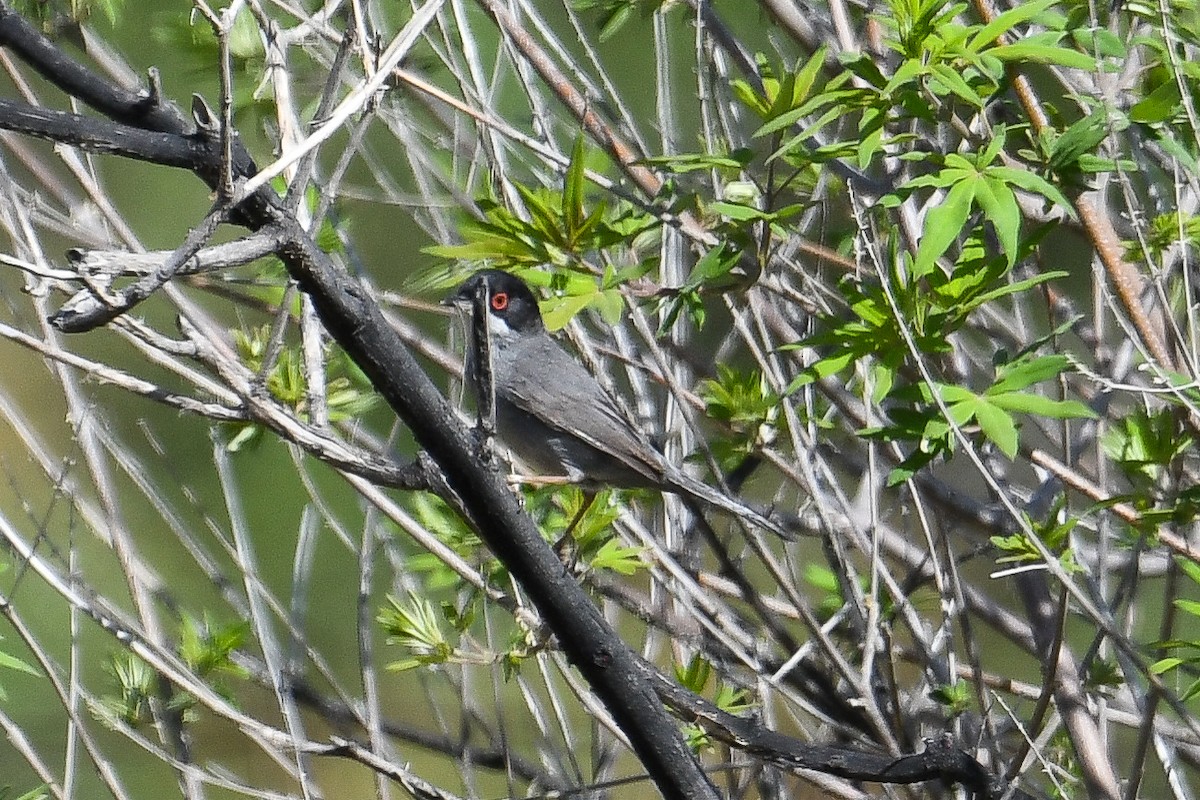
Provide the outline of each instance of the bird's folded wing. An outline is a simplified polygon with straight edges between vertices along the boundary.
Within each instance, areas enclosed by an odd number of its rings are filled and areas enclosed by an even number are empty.
[[[653,483],[661,481],[664,471],[664,459],[630,423],[592,375],[577,361],[560,348],[552,339],[545,338],[531,344],[520,356],[530,364],[554,364],[554,375],[548,376],[554,396],[553,402],[546,402],[545,378],[534,380],[531,376],[542,372],[536,369],[521,370],[519,374],[507,376],[504,389],[509,401],[522,410],[543,420],[546,424],[567,434],[575,435],[591,446],[614,457]]]

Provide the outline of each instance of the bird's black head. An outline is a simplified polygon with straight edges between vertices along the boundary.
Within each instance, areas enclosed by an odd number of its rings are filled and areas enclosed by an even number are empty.
[[[464,309],[472,314],[476,295],[486,283],[486,303],[490,317],[495,321],[503,323],[508,329],[518,332],[527,332],[544,329],[536,299],[526,284],[518,278],[502,271],[488,269],[476,273],[466,281],[447,299],[447,303]]]

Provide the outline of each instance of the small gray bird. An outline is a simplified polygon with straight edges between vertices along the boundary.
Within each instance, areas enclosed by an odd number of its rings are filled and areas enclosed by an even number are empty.
[[[495,414],[499,439],[526,463],[546,476],[562,476],[591,487],[656,488],[691,498],[723,510],[750,523],[789,539],[794,537],[765,515],[693,478],[667,461],[627,419],[593,376],[547,333],[534,295],[522,280],[498,270],[483,270],[470,277],[445,303],[461,310],[470,321],[475,313],[477,295],[483,286],[495,398]],[[466,367],[468,381],[477,381],[473,349],[468,343]]]

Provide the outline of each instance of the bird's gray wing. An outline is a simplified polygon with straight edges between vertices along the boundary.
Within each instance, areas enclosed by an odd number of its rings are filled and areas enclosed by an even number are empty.
[[[516,350],[511,354],[528,368],[508,371],[520,374],[497,375],[497,394],[523,412],[539,419],[552,428],[577,437],[599,451],[610,454],[632,471],[646,478],[648,484],[689,495],[788,539],[794,538],[794,534],[765,514],[687,475],[669,463],[625,417],[616,404],[591,374],[548,335],[524,338],[506,345]]]
[[[576,436],[596,449],[609,454],[654,485],[661,482],[664,471],[664,459],[625,417],[616,404],[591,374],[547,334],[511,344],[517,361],[526,365],[525,369],[509,370],[507,375],[497,377],[496,393],[521,410],[540,419],[554,429]]]

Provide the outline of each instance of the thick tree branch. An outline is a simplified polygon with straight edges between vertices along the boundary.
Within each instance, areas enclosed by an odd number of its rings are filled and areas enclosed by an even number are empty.
[[[415,356],[382,315],[370,292],[324,254],[274,190],[264,186],[248,196],[235,210],[234,221],[256,231],[271,230],[278,238],[277,252],[291,276],[311,300],[330,335],[351,356],[444,474],[446,483],[479,534],[525,590],[569,657],[607,707],[663,795],[670,798],[716,798],[716,792],[664,707],[663,699],[680,715],[703,726],[712,736],[786,769],[815,769],[853,779],[908,783],[935,779],[960,781],[982,797],[1000,797],[1005,787],[947,739],[934,740],[923,754],[896,758],[810,745],[759,727],[756,723],[720,712],[663,677],[620,639],[542,537],[501,476],[479,457],[479,444],[421,368]],[[0,128],[80,147],[89,152],[113,154],[192,171],[212,188],[229,172],[235,181],[255,175],[254,163],[234,137],[231,156],[223,158],[218,133],[209,126],[195,130],[174,108],[159,103],[155,92],[131,92],[112,86],[62,53],[0,1],[0,41],[56,85],[116,121],[107,121],[0,100]],[[565,99],[595,137],[604,142],[640,187],[653,196],[659,179],[637,164],[577,96]],[[484,3],[504,30],[514,36],[513,20],[496,4]],[[191,253],[182,251],[163,271],[173,273]],[[356,756],[370,761],[376,754],[356,750]]]
[[[474,441],[397,333],[387,323],[370,294],[320,250],[270,187],[261,187],[239,205],[239,222],[254,230],[277,225],[287,240],[278,253],[291,275],[311,298],[328,332],[355,361],[444,472],[451,489],[460,497],[482,539],[519,581],[562,644],[564,650],[606,705],[665,798],[716,798],[716,791],[656,695],[649,679],[650,670],[615,633],[544,540],[499,473],[485,468],[477,457]],[[110,153],[192,170],[214,189],[220,175],[219,142],[207,131],[188,137],[180,117],[156,115],[165,135],[149,135],[125,125],[100,125],[79,116],[40,111],[9,102],[0,107],[0,127],[49,138],[56,136],[90,151]],[[67,58],[50,57],[51,44],[25,42],[15,53],[37,59],[33,64],[55,84],[86,93],[86,103],[104,95],[82,67]],[[22,27],[7,6],[0,2],[0,42],[12,43],[12,29]],[[237,152],[232,165],[235,179],[253,175],[253,164],[243,152]],[[115,115],[129,113],[128,97],[104,108]],[[44,38],[27,24],[21,36]]]
[[[39,30],[5,4],[0,4],[0,46],[6,47],[68,95],[77,99],[115,121],[151,131],[190,133],[184,118],[173,105],[161,103],[156,90],[133,92],[116,86],[64,53],[57,45],[43,36]]]
[[[0,128],[63,144],[74,145],[88,152],[121,156],[160,165],[194,170],[213,162],[212,144],[199,137],[176,132],[146,130],[128,125],[26,104],[0,97]]]

